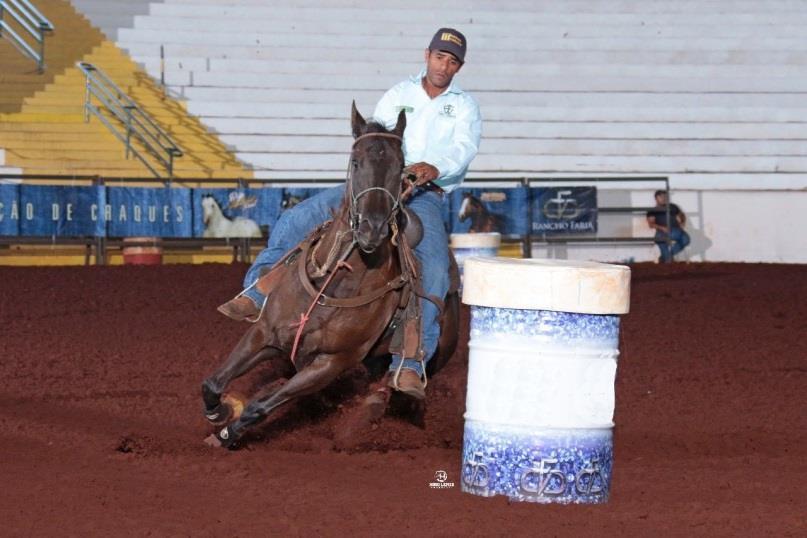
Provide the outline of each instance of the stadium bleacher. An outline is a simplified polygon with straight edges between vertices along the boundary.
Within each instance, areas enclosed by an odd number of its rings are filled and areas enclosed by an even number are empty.
[[[137,6],[115,26],[109,16],[114,2],[83,0],[77,4],[155,77],[160,75],[160,45],[165,47],[165,75],[170,89],[187,100],[187,109],[218,134],[259,177],[339,177],[343,172],[349,104],[354,97],[367,113],[386,88],[422,67],[420,51],[437,25],[455,25],[469,38],[468,62],[457,81],[479,99],[486,122],[480,154],[471,167],[475,176],[517,176],[525,174],[667,174],[679,186],[709,182],[736,186],[761,181],[780,186],[787,176],[807,172],[807,149],[802,142],[807,109],[804,104],[807,43],[800,34],[807,15],[796,0],[764,2],[713,0],[698,2],[629,1],[616,3],[591,1],[429,2],[418,0],[405,4],[361,0],[296,2],[294,6],[257,0],[170,0]]]
[[[121,50],[63,0],[40,0],[37,5],[56,27],[46,46],[46,69],[44,74],[36,73],[35,64],[15,51],[7,40],[0,39],[0,60],[4,68],[0,80],[0,147],[4,148],[6,164],[16,172],[38,175],[102,175],[116,177],[142,177],[152,175],[138,160],[125,158],[124,146],[96,118],[86,123],[83,108],[85,100],[85,77],[75,65],[80,60],[98,66],[139,103],[177,142],[185,154],[175,165],[175,176],[198,178],[223,177],[251,177],[250,173],[221,142],[188,113],[180,102],[168,95]]]

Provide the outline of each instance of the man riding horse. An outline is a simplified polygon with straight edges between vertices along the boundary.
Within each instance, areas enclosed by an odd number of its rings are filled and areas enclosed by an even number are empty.
[[[406,174],[414,178],[416,187],[407,205],[419,217],[423,228],[423,238],[413,251],[420,264],[424,296],[443,298],[449,290],[449,259],[448,242],[441,211],[445,196],[462,183],[470,163],[477,153],[481,134],[481,118],[477,102],[453,82],[454,77],[463,65],[467,44],[463,34],[451,28],[441,28],[434,36],[425,54],[426,68],[417,75],[397,84],[384,94],[374,111],[374,120],[389,129],[394,128],[401,110],[406,114],[406,127],[403,137]],[[219,311],[235,320],[253,320],[261,314],[267,300],[271,301],[272,281],[261,287],[269,293],[263,295],[255,285],[259,278],[315,229],[329,219],[343,201],[345,185],[340,185],[323,191],[283,213],[270,236],[268,246],[258,256],[244,279],[245,291],[234,299],[220,306]],[[403,359],[395,353],[389,370],[398,374],[390,377],[391,387],[417,399],[425,399],[424,369],[437,347],[440,334],[438,305],[426,298],[421,298],[421,360]]]

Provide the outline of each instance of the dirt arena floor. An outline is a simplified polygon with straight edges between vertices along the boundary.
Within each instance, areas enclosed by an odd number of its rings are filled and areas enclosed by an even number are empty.
[[[461,493],[459,485],[468,332],[452,362],[430,386],[428,408],[422,422],[403,411],[392,412],[347,451],[335,450],[335,433],[368,381],[363,370],[348,373],[322,394],[292,405],[262,427],[241,452],[207,448],[201,441],[210,432],[202,416],[199,384],[235,343],[246,326],[217,315],[214,307],[237,291],[245,266],[90,267],[86,268],[0,268],[0,534],[6,536],[337,536],[472,535],[501,536],[806,536],[807,527],[807,266],[684,264],[672,266],[635,265],[631,313],[622,320],[622,350],[618,368],[614,471],[611,502],[598,506],[555,506],[509,503],[503,498],[485,499]],[[457,487],[439,490],[428,488],[437,470],[445,470]],[[260,369],[240,384],[246,390],[259,386],[269,373]]]

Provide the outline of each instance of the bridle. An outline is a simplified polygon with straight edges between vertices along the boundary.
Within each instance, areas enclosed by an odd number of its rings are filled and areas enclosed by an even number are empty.
[[[401,205],[401,192],[396,196],[384,187],[375,186],[364,189],[358,193],[354,193],[352,168],[353,156],[356,146],[360,141],[370,138],[388,138],[403,143],[402,137],[392,133],[367,133],[360,136],[355,139],[352,146],[351,157],[348,167],[346,180],[349,199],[349,215],[350,227],[353,233],[354,241],[356,240],[360,224],[362,219],[362,215],[358,210],[358,202],[361,197],[373,191],[380,191],[389,196],[393,203],[389,214],[385,220],[388,224],[396,215]]]

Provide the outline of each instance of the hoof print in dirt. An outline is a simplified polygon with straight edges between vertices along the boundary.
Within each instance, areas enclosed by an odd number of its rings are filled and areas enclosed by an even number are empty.
[[[144,447],[142,441],[130,436],[124,436],[119,439],[115,447],[115,450],[123,454],[140,454],[144,452]]]

